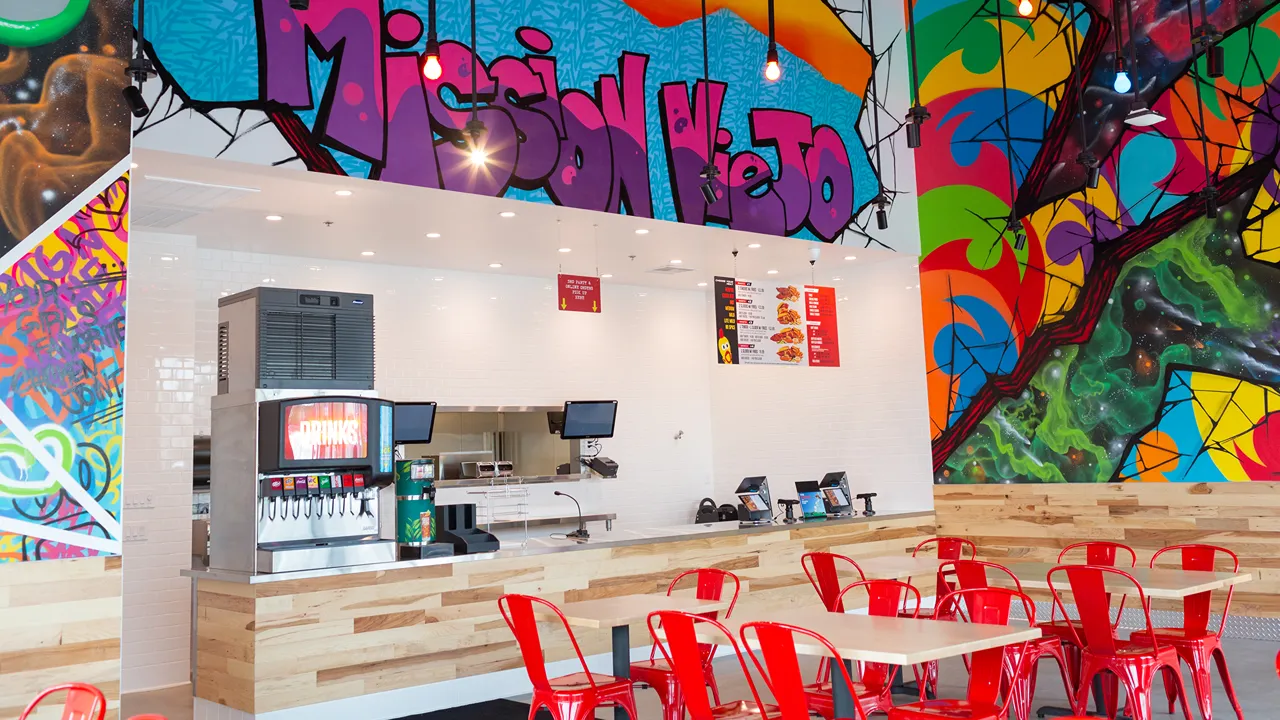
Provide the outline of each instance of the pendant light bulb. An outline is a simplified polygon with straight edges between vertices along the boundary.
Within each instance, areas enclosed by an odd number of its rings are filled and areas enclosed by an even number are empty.
[[[1124,94],[1132,91],[1132,82],[1126,70],[1120,69],[1116,73],[1113,83],[1113,90],[1117,93]]]
[[[1035,8],[1031,1],[1032,0],[1021,0],[1017,8],[1018,14],[1023,17],[1032,17],[1035,13]]]
[[[484,166],[487,162],[487,154],[485,150],[479,147],[473,147],[470,152],[470,160],[473,166],[479,167]]]
[[[778,80],[781,76],[781,71],[778,53],[775,47],[771,47],[768,51],[764,74],[767,80],[774,82]]]
[[[424,77],[430,80],[438,80],[442,75],[442,66],[437,55],[427,55],[424,60],[423,71]]]

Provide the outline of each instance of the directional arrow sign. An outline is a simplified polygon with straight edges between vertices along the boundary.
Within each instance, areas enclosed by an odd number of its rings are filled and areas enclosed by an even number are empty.
[[[558,279],[558,297],[559,309],[563,311],[597,313],[601,312],[600,280],[596,277],[559,274]]]

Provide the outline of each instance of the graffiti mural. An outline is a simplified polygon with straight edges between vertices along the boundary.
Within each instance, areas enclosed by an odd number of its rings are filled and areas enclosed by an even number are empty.
[[[51,0],[44,2],[0,1],[0,256],[61,211],[73,212],[67,205],[130,152],[130,126],[121,91],[126,82],[124,71],[132,41],[131,0]]]
[[[966,0],[943,5],[917,4],[922,101],[931,113],[916,160],[922,237],[921,267],[934,465],[937,482],[1050,482],[1275,480],[1280,437],[1276,418],[1280,360],[1280,225],[1271,217],[1279,198],[1276,155],[1280,148],[1280,15],[1273,3],[1226,0],[1209,4],[1209,19],[1224,35],[1225,73],[1214,80],[1191,40],[1200,6],[1142,0],[1044,3],[1027,19],[1007,0]],[[1146,126],[1124,122],[1131,111],[1156,110],[1164,119]],[[1083,150],[1099,161],[1097,188],[1087,187]],[[1119,93],[1118,66],[1133,78],[1133,90]]]
[[[772,84],[761,74],[767,45],[766,3],[756,0],[715,0],[708,4],[712,82],[703,83],[700,4],[691,0],[573,0],[555,3],[479,0],[476,78],[472,78],[468,0],[438,0],[441,76],[431,81],[419,70],[428,0],[329,0],[297,12],[284,0],[238,0],[194,5],[184,0],[154,0],[147,5],[148,49],[161,73],[150,115],[137,132],[139,146],[281,165],[420,186],[827,241],[837,239],[882,189],[858,129],[875,60],[834,9],[821,0],[792,0],[777,5],[777,31],[785,78]],[[466,127],[475,91],[489,162],[478,168],[472,164]],[[720,178],[715,181],[716,201],[708,205],[702,194],[700,173],[710,157],[709,128]]]
[[[122,464],[128,174],[118,178],[0,274],[0,396],[6,399],[0,406],[0,563],[119,553]]]

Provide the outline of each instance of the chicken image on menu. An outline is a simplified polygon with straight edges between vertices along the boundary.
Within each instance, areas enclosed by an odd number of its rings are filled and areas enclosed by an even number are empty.
[[[839,354],[834,288],[774,282],[762,283],[739,278],[715,277],[719,364],[758,364],[839,367]]]

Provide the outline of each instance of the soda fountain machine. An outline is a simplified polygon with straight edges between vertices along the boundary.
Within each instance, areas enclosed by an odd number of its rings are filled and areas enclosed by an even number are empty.
[[[218,393],[212,401],[211,464],[210,567],[259,574],[359,565],[396,561],[393,426],[393,403],[378,398],[373,388],[373,297],[368,295],[275,288],[258,288],[219,300],[218,357]]]

